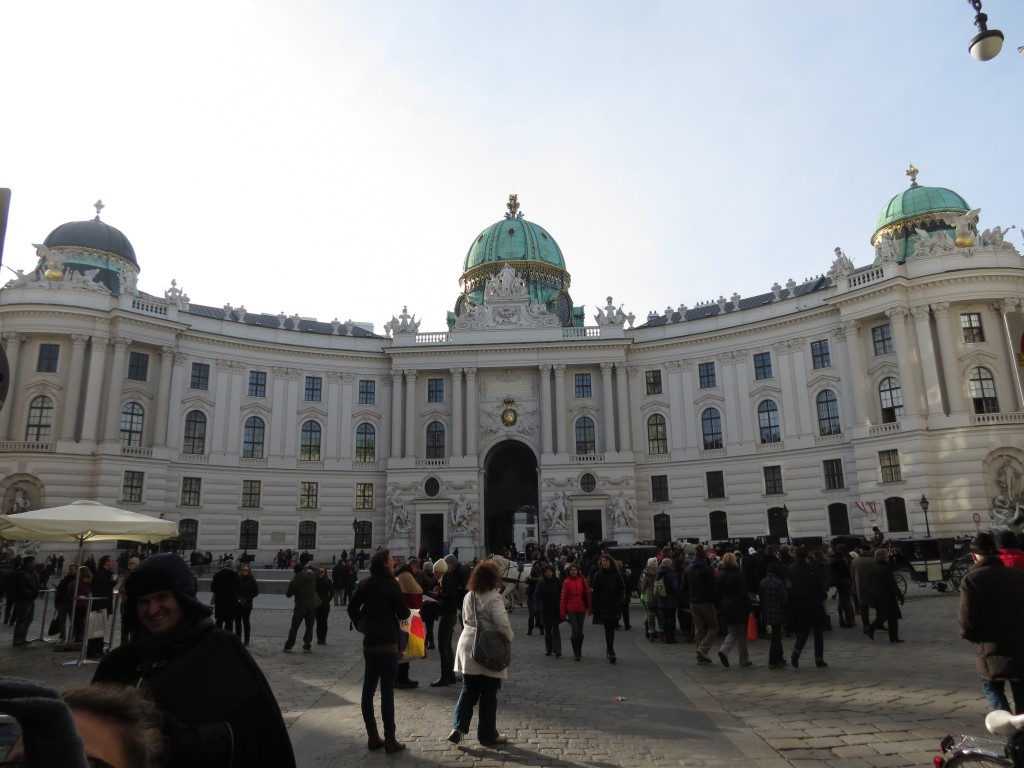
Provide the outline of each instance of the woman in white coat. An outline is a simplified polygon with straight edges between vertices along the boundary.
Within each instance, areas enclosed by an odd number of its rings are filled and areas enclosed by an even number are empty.
[[[463,675],[462,689],[454,711],[453,729],[447,739],[457,745],[469,731],[474,708],[479,700],[479,713],[476,736],[483,746],[495,746],[507,743],[507,737],[498,732],[496,723],[497,695],[502,680],[507,678],[507,669],[496,671],[485,668],[473,659],[472,654],[478,626],[500,632],[511,642],[515,638],[507,616],[504,599],[499,591],[502,581],[502,576],[495,561],[484,560],[475,567],[467,584],[468,591],[462,606],[464,628],[459,640],[455,656],[455,671]]]

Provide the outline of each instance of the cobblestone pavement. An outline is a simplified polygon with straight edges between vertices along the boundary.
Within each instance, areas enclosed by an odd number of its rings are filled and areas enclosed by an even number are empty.
[[[398,757],[366,752],[359,707],[362,666],[358,633],[350,632],[343,608],[333,608],[328,644],[309,654],[281,652],[290,616],[290,602],[280,596],[260,596],[255,611],[251,651],[271,682],[288,724],[300,766],[322,768],[346,765],[354,758],[369,766],[400,759],[406,765],[632,766],[712,766],[737,760],[765,768],[831,766],[850,768],[928,765],[945,733],[982,733],[986,707],[974,669],[974,657],[969,644],[959,638],[956,624],[957,597],[911,586],[900,629],[905,644],[891,645],[881,632],[872,643],[856,628],[826,632],[825,653],[829,668],[767,669],[767,640],[751,643],[752,668],[696,665],[693,644],[655,645],[644,640],[640,605],[632,605],[633,630],[616,634],[617,665],[604,660],[602,629],[588,625],[583,662],[543,656],[543,638],[526,634],[526,611],[511,614],[516,635],[510,679],[499,694],[498,726],[512,742],[500,750],[481,748],[471,736],[459,748],[443,740],[450,728],[457,687],[432,688],[427,684],[438,676],[437,654],[412,666],[420,688],[396,692],[399,733],[410,749]],[[46,644],[12,648],[9,627],[0,627],[0,668],[2,673],[38,679],[58,687],[90,678],[94,667],[63,666],[72,656]],[[563,644],[568,649],[567,625],[562,625]]]

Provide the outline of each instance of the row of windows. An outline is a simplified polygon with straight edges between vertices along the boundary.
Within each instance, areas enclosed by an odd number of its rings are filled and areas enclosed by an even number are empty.
[[[186,518],[178,521],[178,545],[186,551],[198,549],[198,533],[199,523],[197,519]],[[238,548],[243,551],[259,549],[259,521],[248,519],[240,523]],[[298,534],[296,548],[302,550],[315,550],[317,546],[317,521],[305,520],[298,523]],[[355,548],[370,548],[372,539],[372,523],[368,521],[356,521],[354,525],[355,531]]]
[[[899,497],[885,499],[886,529],[890,532],[902,532],[909,531],[905,500]],[[851,529],[847,505],[840,502],[828,504],[829,533],[833,536],[850,535]],[[722,541],[730,538],[727,512],[716,509],[708,514],[709,536],[711,541]],[[790,534],[785,509],[774,508],[768,511],[767,518],[770,537],[788,538]],[[656,531],[656,541],[669,541],[670,537],[660,538]],[[666,519],[661,525],[669,524]]]
[[[897,450],[886,450],[878,453],[880,474],[882,483],[894,483],[903,481]],[[825,490],[841,490],[846,488],[842,459],[825,459],[822,463],[822,474]],[[782,467],[777,465],[763,467],[764,495],[779,495],[784,493]],[[726,499],[725,472],[718,470],[705,472],[706,488],[706,499]],[[651,477],[651,498],[653,502],[669,502],[668,475],[656,475]]]
[[[994,376],[988,368],[976,367],[971,370],[968,386],[974,412],[978,414],[997,413],[999,409]],[[47,442],[52,438],[53,400],[46,396],[37,396],[30,402],[25,440],[37,442]],[[880,382],[878,393],[882,423],[896,423],[904,417],[904,405],[901,387],[896,377],[887,377]],[[837,398],[833,390],[824,390],[815,397],[819,436],[842,434]],[[144,412],[141,404],[130,402],[121,409],[120,442],[125,448],[142,446]],[[203,412],[192,410],[186,416],[182,452],[192,454],[205,453],[207,418]],[[757,409],[760,443],[776,443],[782,441],[778,405],[771,399],[760,402]],[[262,418],[253,416],[245,421],[242,458],[263,458],[266,425]],[[705,450],[721,449],[724,445],[721,412],[712,406],[701,413],[702,444]],[[305,461],[320,461],[321,425],[311,419],[302,425],[299,459]],[[664,415],[654,414],[647,421],[649,455],[668,453],[667,426]],[[591,417],[582,417],[575,422],[576,455],[596,454],[595,424]],[[375,462],[375,427],[363,422],[356,429],[356,461]],[[426,459],[445,458],[445,426],[436,420],[426,427]]]

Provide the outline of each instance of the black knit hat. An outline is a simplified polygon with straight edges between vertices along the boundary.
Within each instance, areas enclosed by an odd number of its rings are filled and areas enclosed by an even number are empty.
[[[141,596],[165,590],[169,590],[173,592],[187,615],[198,618],[209,617],[212,612],[209,607],[197,599],[197,583],[188,566],[179,555],[172,553],[163,553],[149,556],[128,576],[125,584],[126,596],[125,627],[130,631],[138,629],[140,624],[135,607],[136,600]]]

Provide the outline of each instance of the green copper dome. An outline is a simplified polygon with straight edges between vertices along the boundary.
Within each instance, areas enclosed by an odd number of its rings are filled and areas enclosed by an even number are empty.
[[[502,264],[506,262],[521,261],[541,262],[565,270],[565,263],[559,246],[545,229],[523,218],[513,194],[508,205],[509,210],[504,219],[483,230],[473,242],[466,255],[463,268],[465,272],[484,264]]]
[[[881,211],[876,222],[876,228],[871,238],[871,244],[877,246],[884,236],[891,237],[897,247],[897,261],[902,262],[913,251],[912,238],[919,229],[932,233],[939,231],[955,232],[946,222],[945,217],[966,213],[972,209],[959,194],[946,188],[921,186],[917,182],[918,169],[911,165],[905,173],[911,180],[911,186],[893,197]]]

